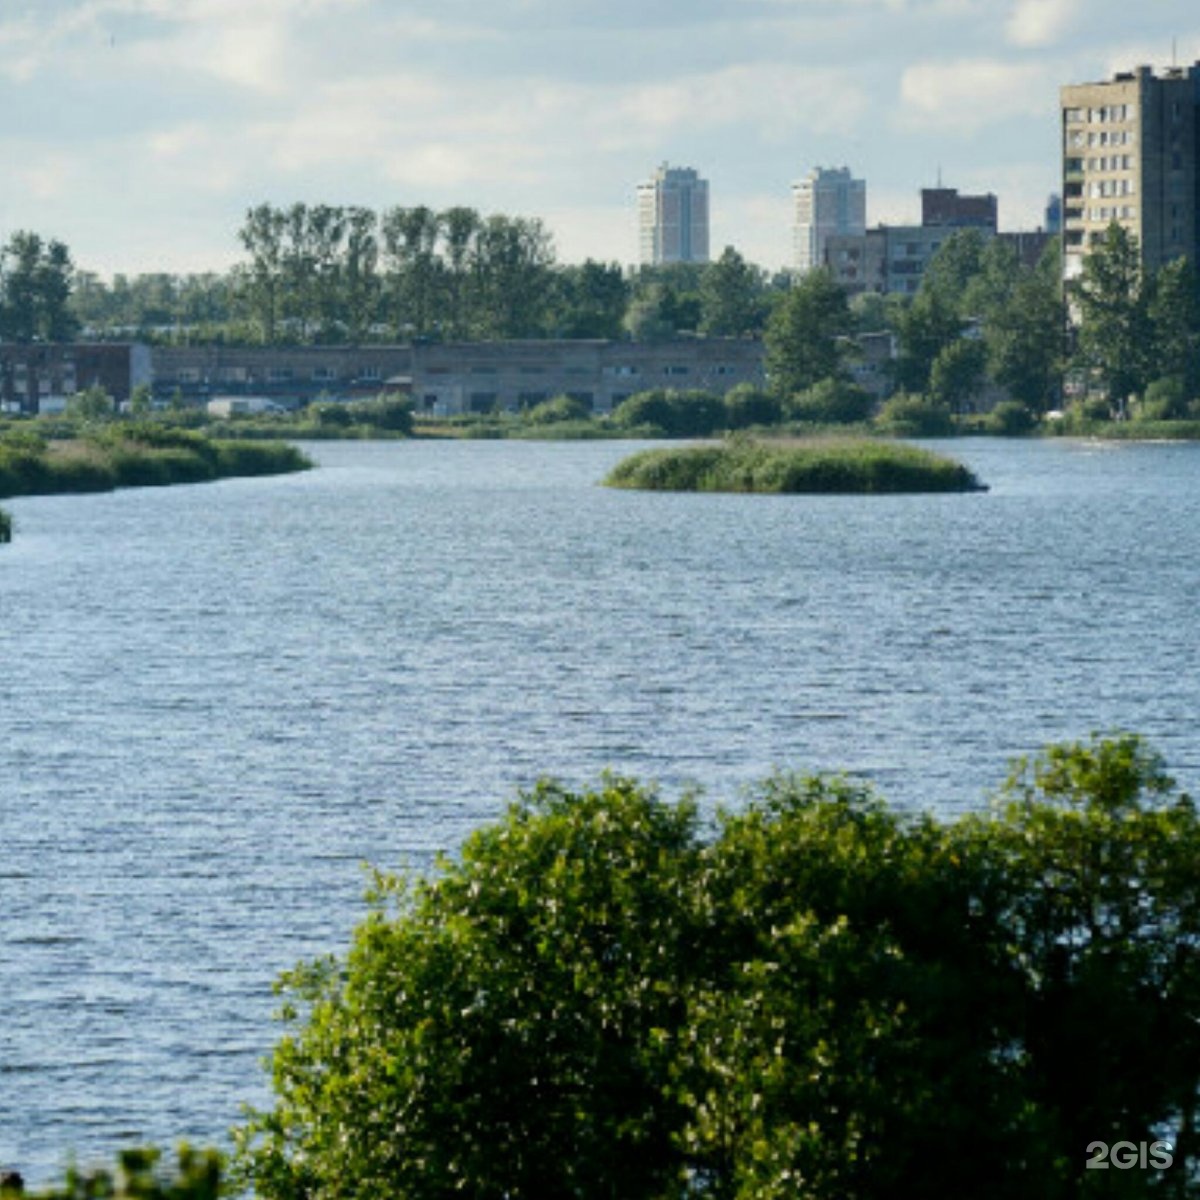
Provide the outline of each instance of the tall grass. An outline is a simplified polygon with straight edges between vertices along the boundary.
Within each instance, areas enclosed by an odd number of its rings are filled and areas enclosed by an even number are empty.
[[[287,443],[217,442],[193,431],[146,424],[116,427],[89,438],[49,444],[27,437],[0,439],[0,497],[8,496],[109,491],[121,487],[158,486],[207,481],[230,476],[255,476],[305,470],[313,464],[299,450]]]
[[[953,460],[913,446],[865,439],[775,443],[734,439],[721,445],[642,451],[620,462],[605,479],[606,485],[622,488],[680,491],[761,493],[848,493],[855,494],[983,491],[983,486],[967,468]]]

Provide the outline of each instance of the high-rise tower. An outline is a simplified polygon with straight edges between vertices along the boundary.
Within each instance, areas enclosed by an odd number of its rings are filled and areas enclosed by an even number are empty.
[[[707,263],[709,259],[709,210],[708,183],[692,168],[673,168],[663,162],[652,178],[638,186],[639,258],[643,265],[657,265],[681,262]]]
[[[862,236],[866,227],[866,181],[851,178],[850,168],[827,169],[817,167],[807,177],[793,186],[794,210],[794,265],[798,273],[805,273],[824,264],[826,242],[830,236]]]

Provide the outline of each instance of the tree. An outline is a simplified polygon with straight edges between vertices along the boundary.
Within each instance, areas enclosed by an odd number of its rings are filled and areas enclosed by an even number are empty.
[[[1057,273],[1040,266],[1036,271],[1022,275],[1007,300],[990,311],[984,333],[991,376],[1016,399],[1038,414],[1056,406],[1060,396],[1064,351],[1065,310],[1061,296]]]
[[[961,337],[965,325],[952,302],[939,291],[933,288],[920,290],[899,317],[897,323],[898,353],[894,366],[896,380],[900,387],[913,393],[923,393],[928,389],[934,362],[945,347]]]
[[[987,358],[985,344],[977,338],[963,337],[947,344],[938,353],[932,364],[928,391],[930,399],[949,408],[953,412],[962,412],[983,381]]]
[[[493,215],[488,217],[476,235],[472,265],[473,279],[477,302],[476,317],[478,334],[490,340],[537,336],[543,332],[549,298],[552,291],[551,277],[554,255],[551,235],[540,220]]]
[[[399,335],[429,336],[436,324],[442,265],[438,257],[437,246],[442,224],[438,214],[423,205],[411,208],[396,207],[387,211],[382,218],[381,227],[387,265],[389,304],[395,329]]]
[[[303,965],[284,977],[286,1035],[274,1050],[275,1105],[252,1116],[237,1137],[245,1179],[263,1199],[474,1195],[519,1198],[804,1197],[808,1200],[962,1194],[993,1200],[1189,1194],[1198,1158],[1196,1127],[1200,1070],[1200,819],[1138,738],[1125,735],[1055,748],[1015,768],[992,813],[943,819],[892,812],[867,787],[844,780],[775,776],[701,831],[693,798],[672,806],[633,782],[611,777],[580,793],[543,782],[423,880],[380,875],[347,957]],[[1173,1174],[1130,1173],[1114,1193],[1114,1175],[1085,1169],[1089,1141],[1171,1142]]]
[[[615,263],[605,264],[589,259],[580,265],[561,268],[557,275],[558,288],[551,319],[557,335],[566,338],[594,338],[615,339],[621,336],[622,324],[630,294],[630,287],[619,265]]]
[[[73,266],[67,246],[56,240],[45,241],[36,233],[21,231],[12,234],[8,242],[0,251],[0,336],[19,342],[44,341],[66,341],[75,335],[79,324],[70,307]]]
[[[267,204],[262,204],[248,211],[239,235],[240,241],[251,258],[242,275],[242,290],[264,344],[270,345],[275,343],[282,304],[283,278],[283,243],[286,218],[283,212]]]
[[[1152,374],[1158,378],[1175,378],[1180,380],[1182,396],[1186,401],[1200,397],[1200,283],[1193,265],[1188,259],[1179,259],[1162,266],[1151,282],[1147,313],[1153,332]]]
[[[828,270],[811,271],[788,292],[772,314],[765,333],[765,365],[770,388],[782,398],[804,391],[825,378],[837,378],[842,373],[844,350],[842,340],[852,331],[853,323],[845,292],[836,284]]]
[[[1137,239],[1116,222],[1111,223],[1101,241],[1084,257],[1081,277],[1071,292],[1079,311],[1078,362],[1096,375],[1107,393],[1110,404],[1122,410],[1130,397],[1141,392],[1148,381],[1148,351],[1151,344],[1149,313]]]
[[[966,299],[969,287],[979,277],[986,248],[982,233],[976,229],[962,229],[952,233],[932,256],[921,279],[920,292],[935,293],[944,305],[961,315],[965,315]]]
[[[762,295],[763,287],[761,273],[747,262],[733,247],[726,247],[718,260],[704,269],[700,285],[701,312],[700,331],[713,336],[743,336],[762,329],[763,312]]]

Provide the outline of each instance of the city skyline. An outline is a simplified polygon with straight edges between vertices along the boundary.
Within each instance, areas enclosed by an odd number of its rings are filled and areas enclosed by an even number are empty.
[[[0,235],[27,228],[67,242],[79,267],[100,272],[223,270],[243,257],[236,237],[247,207],[260,203],[470,206],[545,220],[561,260],[638,261],[637,185],[661,161],[692,164],[711,185],[710,256],[729,244],[768,270],[791,265],[793,183],[816,166],[845,163],[867,184],[867,224],[914,222],[920,189],[936,183],[999,197],[1001,229],[1036,229],[1060,180],[1058,88],[1147,64],[1157,67],[1200,59],[1200,19],[1184,0],[1165,0],[1131,13],[1114,0],[721,0],[593,3],[582,0],[499,0],[481,14],[461,0],[260,0],[254,6],[220,0],[0,0]]]

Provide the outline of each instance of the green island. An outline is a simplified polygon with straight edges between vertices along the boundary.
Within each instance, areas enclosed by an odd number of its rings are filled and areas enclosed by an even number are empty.
[[[0,497],[112,491],[117,488],[155,486],[209,481],[229,477],[280,474],[308,469],[312,462],[297,448],[285,442],[256,442],[210,438],[198,432],[147,422],[127,422],[89,430],[66,440],[50,441],[29,432],[9,432],[0,437]],[[0,535],[12,532],[7,518],[0,526]]]
[[[71,1172],[63,1186],[27,1194],[27,1200],[215,1200],[220,1193],[283,1200],[311,1197],[621,1197],[627,1200],[764,1197],[828,1200],[985,1195],[996,1200],[1194,1194],[1200,1110],[1200,904],[1196,878],[1200,833],[1196,807],[1139,737],[1122,733],[1049,748],[1015,764],[989,809],[938,815],[895,810],[855,779],[774,774],[731,806],[704,813],[694,796],[671,801],[639,781],[608,774],[588,788],[542,781],[425,873],[376,873],[365,914],[343,954],[309,960],[283,975],[269,1101],[247,1111],[228,1159],[213,1150],[128,1150],[115,1168]],[[1108,1190],[1098,1164],[1131,1168],[1145,1145],[1146,1166],[1132,1189]]]
[[[972,472],[955,460],[912,445],[862,438],[767,441],[733,438],[719,445],[702,445],[641,451],[621,461],[604,480],[609,487],[669,491],[789,494],[867,494],[964,492],[986,490]]]

